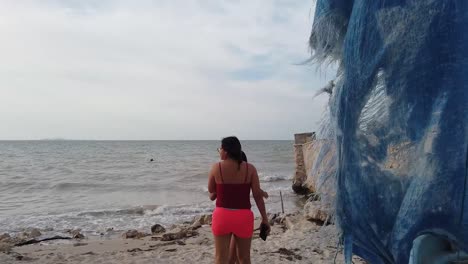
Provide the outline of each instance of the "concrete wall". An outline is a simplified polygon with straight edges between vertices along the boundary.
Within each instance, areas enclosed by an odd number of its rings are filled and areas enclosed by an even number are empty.
[[[324,198],[328,197],[333,198],[335,194],[334,189],[334,174],[336,171],[336,151],[334,142],[329,140],[317,140],[314,133],[303,133],[295,135],[295,139],[296,144],[294,145],[296,162],[296,169],[293,181],[293,189],[296,193],[301,194],[315,193]]]
[[[299,194],[306,194],[310,192],[304,185],[307,179],[307,170],[304,157],[304,150],[303,152],[304,145],[315,140],[315,132],[309,133],[302,133],[294,135],[295,139],[294,149],[295,155],[295,162],[296,164],[292,187],[294,191]]]

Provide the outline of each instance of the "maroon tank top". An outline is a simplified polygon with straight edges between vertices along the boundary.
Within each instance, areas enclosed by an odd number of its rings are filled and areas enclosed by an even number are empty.
[[[220,207],[232,209],[251,209],[250,194],[251,184],[247,183],[248,171],[248,165],[246,162],[246,173],[244,183],[234,184],[227,184],[223,182],[221,165],[219,162],[219,167],[221,179],[221,183],[217,183],[216,186],[217,197],[216,200],[216,207]]]

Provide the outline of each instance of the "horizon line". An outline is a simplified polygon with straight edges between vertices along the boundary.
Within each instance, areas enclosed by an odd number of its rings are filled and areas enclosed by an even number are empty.
[[[0,141],[219,141],[222,139],[0,139]],[[239,139],[242,141],[294,141],[294,137],[290,139]]]

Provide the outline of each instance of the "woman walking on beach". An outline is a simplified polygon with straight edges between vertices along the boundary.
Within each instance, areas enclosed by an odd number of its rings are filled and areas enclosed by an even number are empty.
[[[229,264],[234,264],[239,263],[239,258],[237,255],[237,247],[235,238],[232,234],[231,237],[229,253]],[[247,156],[246,155],[244,151],[241,151],[242,159],[243,160],[241,161],[248,162]],[[268,193],[261,189],[263,198],[266,199],[269,197]],[[210,198],[213,202],[216,198],[216,193],[210,193]]]
[[[259,178],[256,169],[252,164],[242,161],[242,151],[240,141],[235,137],[227,137],[222,140],[220,149],[218,149],[222,161],[213,165],[209,174],[208,189],[211,194],[216,194],[216,207],[213,213],[212,222],[212,229],[215,241],[215,262],[218,264],[228,263],[229,255],[229,247],[232,235],[236,242],[238,256],[240,264],[250,263],[250,256],[251,240],[253,232],[254,216],[251,210],[250,197],[250,190],[252,190],[253,196],[258,207],[262,218],[262,224],[266,224],[269,232],[269,225],[263,199],[263,192],[260,188]]]

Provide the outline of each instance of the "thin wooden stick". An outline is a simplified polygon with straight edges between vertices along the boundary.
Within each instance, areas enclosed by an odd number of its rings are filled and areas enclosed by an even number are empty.
[[[26,241],[15,244],[14,246],[18,247],[21,246],[33,244],[38,243],[45,241],[55,240],[60,239],[64,239],[68,240],[72,239],[71,237],[55,236],[53,237],[51,237],[38,240],[34,239],[33,239]]]
[[[282,192],[280,191],[281,205],[283,215],[284,213],[284,207],[282,195]]]

